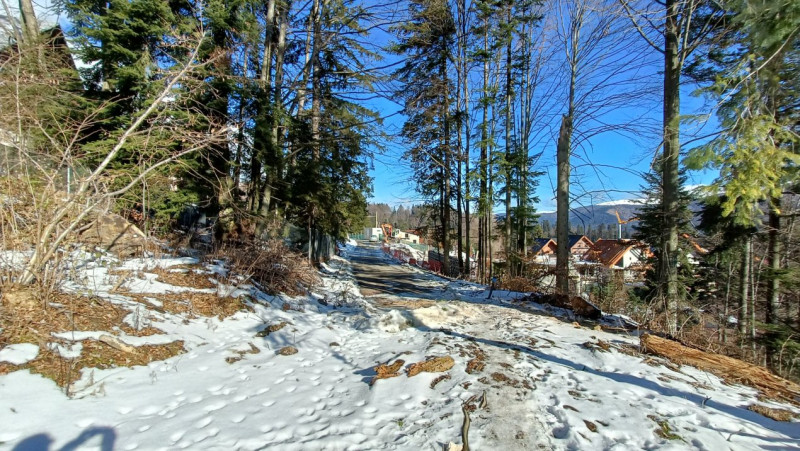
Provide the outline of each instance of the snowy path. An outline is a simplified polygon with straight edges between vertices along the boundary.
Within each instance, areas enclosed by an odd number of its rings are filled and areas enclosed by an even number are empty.
[[[746,409],[757,400],[753,390],[723,385],[716,377],[685,367],[678,371],[614,349],[607,353],[584,345],[602,340],[616,348],[639,340],[573,325],[571,321],[509,303],[513,295],[497,291],[489,303],[484,288],[462,282],[453,282],[392,263],[389,270],[411,275],[406,282],[427,296],[423,299],[405,288],[377,289],[365,298],[358,291],[346,260],[336,259],[325,267],[323,285],[312,297],[271,297],[252,289],[253,312],[241,312],[223,321],[213,318],[160,317],[156,325],[169,337],[185,339],[187,353],[149,366],[86,371],[74,399],[68,399],[52,381],[22,370],[0,377],[0,449],[38,450],[273,449],[417,449],[440,450],[449,441],[460,443],[463,401],[485,392],[488,406],[473,412],[469,439],[473,449],[791,449],[800,447],[799,423],[778,423]],[[408,364],[447,354],[456,360],[449,377],[432,386],[438,372],[383,379],[370,386],[376,364],[402,359]],[[356,266],[388,264],[377,249],[349,248]],[[266,326],[284,321],[290,325],[265,337],[257,336]],[[289,356],[277,355],[276,350],[291,344],[300,352]],[[99,295],[111,287],[94,282]]]

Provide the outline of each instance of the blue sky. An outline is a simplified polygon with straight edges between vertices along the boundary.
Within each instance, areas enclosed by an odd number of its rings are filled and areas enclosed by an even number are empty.
[[[647,172],[659,147],[660,137],[654,134],[633,137],[615,133],[604,133],[589,140],[584,150],[579,150],[580,159],[573,159],[573,165],[581,164],[587,156],[596,167],[590,170],[575,168],[584,175],[573,174],[572,194],[578,198],[573,206],[616,200],[641,197],[640,190],[643,180],[637,173]],[[418,204],[423,201],[415,191],[410,167],[402,158],[405,147],[398,139],[388,144],[386,151],[375,155],[373,168],[370,173],[374,180],[374,192],[369,201],[373,203],[386,203],[392,206]],[[554,132],[538,151],[544,152],[535,169],[546,173],[540,178],[536,194],[540,201],[536,206],[538,211],[555,211],[555,160],[556,138]],[[399,105],[389,100],[374,101],[374,107],[386,118],[385,123],[388,133],[397,133],[405,118],[400,114],[391,115],[402,110]],[[696,137],[711,133],[717,125],[712,115],[705,124],[683,124],[681,132],[685,151],[699,142],[688,142]],[[706,114],[709,109],[701,99],[690,95],[696,87],[688,86],[682,90],[681,106],[683,116]],[[687,185],[709,184],[716,175],[710,171],[688,173]],[[662,115],[661,102],[647,106],[649,118],[660,124]],[[640,107],[615,112],[614,116],[624,116]]]

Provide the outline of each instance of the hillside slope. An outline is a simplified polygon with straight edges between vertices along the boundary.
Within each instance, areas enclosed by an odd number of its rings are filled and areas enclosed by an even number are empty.
[[[220,263],[204,267],[214,288],[197,288],[167,284],[174,267],[198,262],[170,258],[129,261],[122,266],[137,269],[136,277],[122,284],[126,295],[111,293],[119,280],[104,264],[83,270],[83,283],[71,286],[75,292],[91,286],[96,300],[135,312],[154,333],[144,337],[109,331],[130,346],[183,340],[186,353],[132,368],[85,369],[70,398],[52,381],[25,369],[0,375],[0,424],[14,426],[0,428],[0,449],[424,449],[438,450],[450,442],[460,443],[464,404],[470,412],[469,440],[474,449],[790,449],[800,444],[799,423],[774,421],[748,409],[753,405],[770,406],[799,414],[797,407],[759,400],[755,389],[727,384],[710,374],[637,353],[637,336],[611,333],[575,323],[569,312],[540,305],[514,302],[521,294],[495,291],[489,300],[484,286],[442,279],[405,265],[404,270],[423,280],[431,295],[428,299],[382,294],[364,297],[355,284],[347,259],[337,257],[321,270],[322,284],[307,296],[269,296],[246,281],[227,274]],[[167,297],[177,294],[206,293],[238,299],[246,308],[227,317],[208,317],[193,311],[170,311]],[[453,366],[442,372],[423,372],[410,378],[405,371],[414,363],[449,355]],[[103,331],[69,334],[71,341],[85,345]],[[377,380],[376,365],[394,363],[398,373]],[[349,247],[346,252],[377,253],[378,249]],[[137,293],[150,301],[134,303]]]

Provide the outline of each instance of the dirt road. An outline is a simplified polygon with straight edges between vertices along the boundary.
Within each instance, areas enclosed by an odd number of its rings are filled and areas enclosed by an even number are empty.
[[[409,298],[435,300],[442,299],[447,283],[446,278],[435,282],[435,276],[423,273],[416,269],[400,264],[380,251],[380,245],[367,242],[359,242],[359,245],[350,256],[351,264],[362,294],[369,297],[383,294]]]

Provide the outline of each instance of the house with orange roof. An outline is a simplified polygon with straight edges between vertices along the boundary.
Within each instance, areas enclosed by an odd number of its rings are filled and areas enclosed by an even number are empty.
[[[594,244],[592,249],[587,256],[587,260],[596,262],[609,269],[625,269],[639,270],[644,269],[648,258],[652,256],[647,245],[638,241],[632,240],[617,240],[599,239]]]

